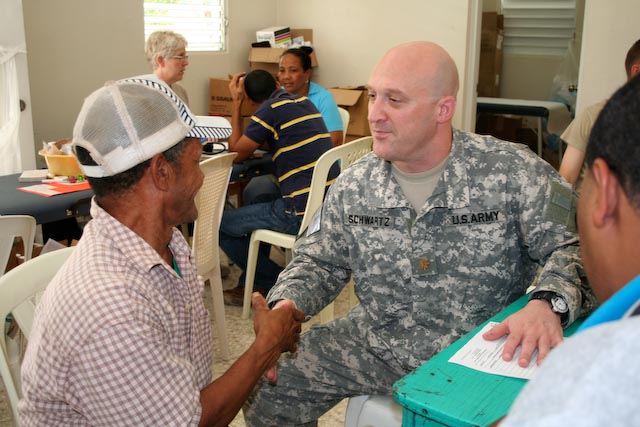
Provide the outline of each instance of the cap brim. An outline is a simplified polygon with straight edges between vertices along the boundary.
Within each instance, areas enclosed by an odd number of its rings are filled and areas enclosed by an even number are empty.
[[[228,139],[232,131],[231,123],[226,119],[218,116],[195,116],[196,124],[194,128],[187,134],[187,137],[192,137],[208,139],[216,139],[221,140]]]

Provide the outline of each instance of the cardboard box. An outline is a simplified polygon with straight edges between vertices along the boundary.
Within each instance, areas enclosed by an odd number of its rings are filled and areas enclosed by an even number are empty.
[[[311,29],[291,29],[291,32],[292,42],[297,42],[295,41],[301,42],[303,41],[312,43],[313,41],[313,30]]]
[[[279,58],[286,49],[280,48],[259,48],[251,47],[249,54],[250,70],[261,69],[266,70],[275,76],[278,72],[279,66]],[[313,42],[313,29],[291,29],[291,35],[292,39],[299,37],[301,37],[306,41]],[[317,68],[318,64],[315,49],[311,56],[312,66]]]
[[[291,44],[291,32],[289,27],[270,27],[256,32],[256,41],[259,42],[264,41],[268,41],[273,49],[274,48],[284,46]]]
[[[478,96],[495,97],[500,97],[500,81],[502,73],[503,52],[504,30],[504,22],[503,15],[499,15],[495,12],[484,12],[482,18],[481,44],[480,59],[477,93]]]
[[[350,114],[349,124],[347,130],[348,135],[366,136],[371,135],[367,118],[368,112],[368,90],[364,87],[359,87],[341,87],[327,89],[332,93],[337,104],[341,107],[345,108]]]
[[[210,89],[209,110],[209,115],[231,116],[233,112],[232,108],[233,104],[231,94],[228,87],[230,80],[226,79],[210,78]],[[251,116],[256,110],[256,106],[251,104],[248,100],[245,100],[242,105],[241,110],[241,116]]]
[[[262,69],[267,71],[276,77],[279,70],[279,59],[281,55],[286,49],[274,48],[251,48],[249,56],[250,70]]]

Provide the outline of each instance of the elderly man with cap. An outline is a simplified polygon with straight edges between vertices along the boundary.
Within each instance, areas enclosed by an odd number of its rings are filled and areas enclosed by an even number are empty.
[[[302,314],[291,306],[271,312],[260,294],[254,295],[256,339],[249,348],[222,376],[212,382],[212,344],[209,318],[202,299],[203,283],[198,277],[191,250],[175,225],[196,220],[195,196],[204,180],[199,165],[201,150],[200,138],[212,137],[212,129],[201,126],[175,94],[164,85],[146,79],[131,79],[111,83],[91,94],[84,103],[74,128],[74,151],[95,193],[91,209],[92,220],[86,227],[77,248],[47,288],[38,307],[22,369],[23,395],[19,409],[22,426],[229,425],[263,372],[275,364],[282,352],[295,351],[299,337]]]

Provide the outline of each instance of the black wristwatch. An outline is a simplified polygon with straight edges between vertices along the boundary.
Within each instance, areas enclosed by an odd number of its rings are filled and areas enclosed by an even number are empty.
[[[569,308],[567,303],[565,299],[559,294],[555,292],[551,291],[538,291],[531,294],[530,300],[540,299],[547,301],[551,309],[555,313],[560,317],[561,325],[563,328],[567,326],[569,319]]]

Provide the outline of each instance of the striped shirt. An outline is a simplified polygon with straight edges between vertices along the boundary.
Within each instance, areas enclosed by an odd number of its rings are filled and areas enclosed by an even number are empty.
[[[332,142],[322,117],[318,110],[308,98],[289,94],[280,88],[267,100],[258,109],[244,132],[246,136],[259,143],[267,142],[270,148],[280,186],[282,197],[288,201],[288,208],[296,211],[297,215],[303,215],[305,210],[313,172],[317,160],[323,153],[332,148]],[[336,164],[329,175],[329,182],[336,178],[339,171]]]
[[[24,396],[19,405],[22,426],[86,426],[197,425],[201,415],[200,390],[212,381],[212,348],[210,322],[202,300],[203,282],[198,278],[193,256],[181,233],[175,230],[169,246],[182,273],[183,279],[143,239],[99,207],[94,200],[91,210],[93,220],[89,222],[77,247],[47,288],[38,307],[22,369]]]

